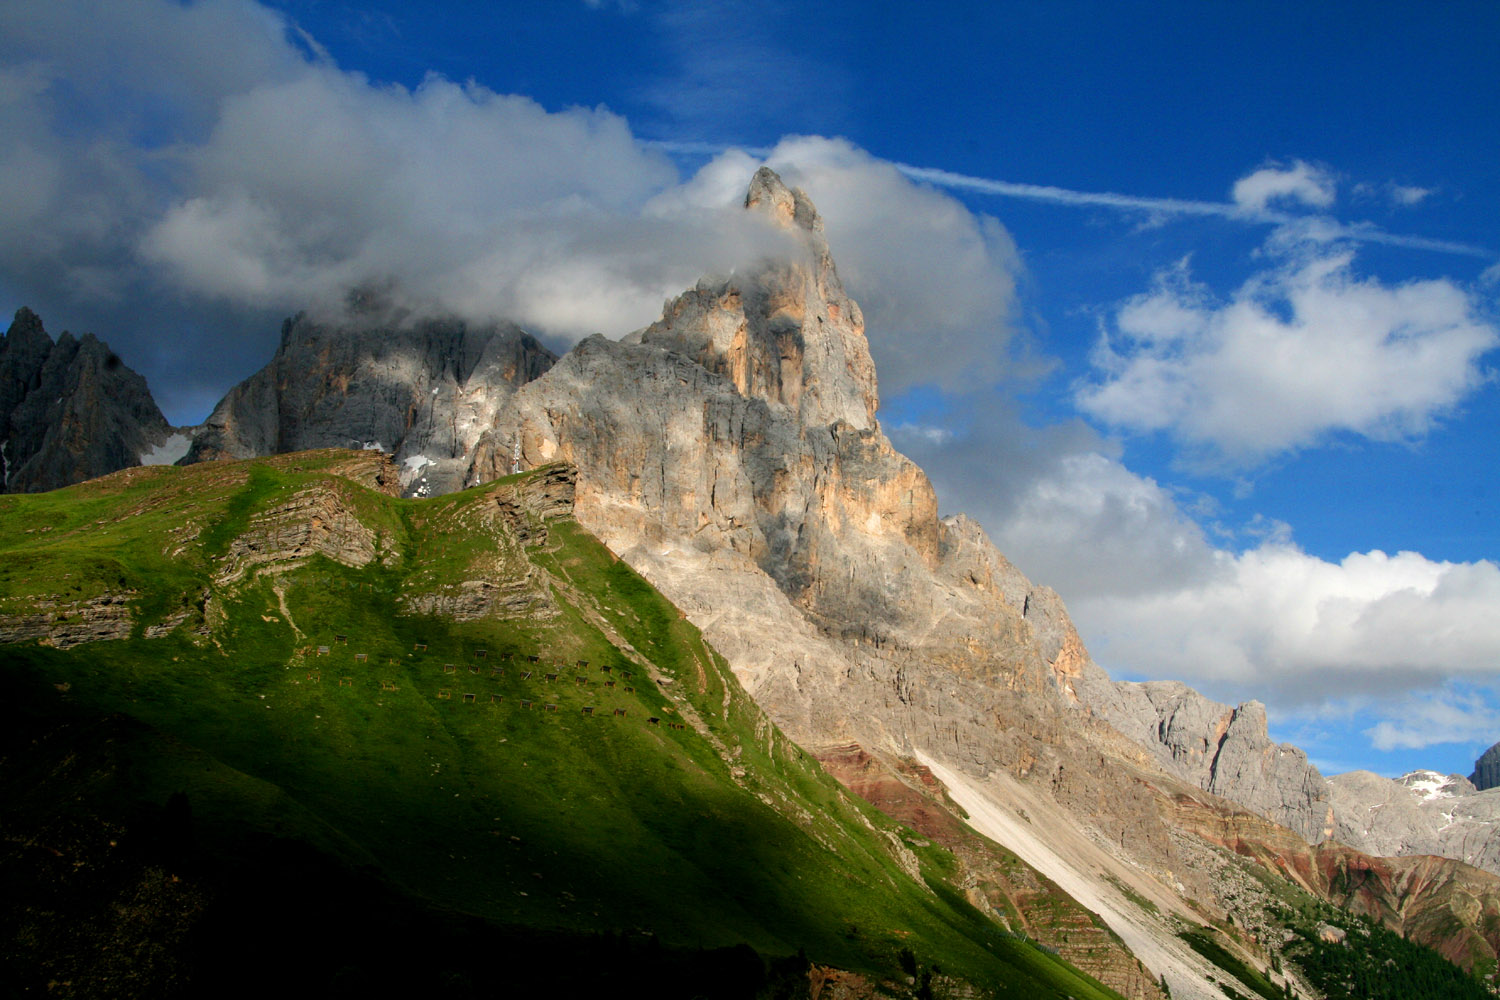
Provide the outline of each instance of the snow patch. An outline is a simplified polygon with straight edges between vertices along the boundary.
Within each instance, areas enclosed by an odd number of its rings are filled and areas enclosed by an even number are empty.
[[[1434,771],[1424,769],[1410,772],[1398,780],[1416,797],[1423,801],[1431,801],[1435,799],[1454,797],[1452,776],[1446,776]]]
[[[192,442],[192,436],[184,431],[174,431],[160,444],[152,447],[139,456],[139,464],[143,466],[170,465],[174,464],[188,453]]]
[[[367,441],[362,443],[361,450],[368,451],[376,451],[383,452],[387,450],[383,444],[378,441]]]
[[[432,463],[432,459],[424,455],[412,455],[403,460],[403,464],[405,471],[408,476],[416,476],[427,465]]]

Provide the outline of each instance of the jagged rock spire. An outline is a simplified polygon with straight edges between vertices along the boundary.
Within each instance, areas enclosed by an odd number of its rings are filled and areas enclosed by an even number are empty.
[[[746,210],[762,212],[775,223],[799,235],[806,247],[806,257],[766,260],[745,275],[701,283],[669,304],[662,319],[642,333],[643,342],[664,345],[729,378],[741,394],[791,409],[806,427],[845,424],[860,431],[874,428],[878,397],[877,381],[860,310],[844,291],[823,232],[823,223],[811,200],[799,189],[788,188],[774,170],[762,166],[751,180],[745,199]]]
[[[87,333],[78,338],[64,331],[54,343],[35,312],[22,306],[5,336],[0,337],[0,493],[54,489],[141,463],[143,457],[165,443],[170,430],[141,377],[124,365],[105,343]]]
[[[769,166],[762,166],[756,172],[747,191],[744,203],[746,209],[763,211],[788,228],[795,227],[811,233],[822,234],[823,222],[811,201],[801,189],[789,189],[778,174]]]

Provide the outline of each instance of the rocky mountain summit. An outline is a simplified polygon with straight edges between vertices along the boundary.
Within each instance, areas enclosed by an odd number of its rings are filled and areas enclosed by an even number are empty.
[[[1333,836],[1341,842],[1376,855],[1435,855],[1457,860],[1500,874],[1500,788],[1480,789],[1463,777],[1419,769],[1395,781],[1361,770],[1335,776],[1327,781],[1336,822]]]
[[[66,331],[54,342],[35,313],[24,307],[17,312],[7,333],[0,340],[0,482],[0,492],[34,492],[54,489],[139,464],[170,463],[183,456],[187,437],[174,431],[155,404],[143,378],[123,364],[104,342],[87,333],[78,338]]]

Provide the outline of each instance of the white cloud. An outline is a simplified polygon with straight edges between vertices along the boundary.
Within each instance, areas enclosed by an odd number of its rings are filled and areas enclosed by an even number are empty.
[[[1344,431],[1384,440],[1421,436],[1486,378],[1479,359],[1500,344],[1500,335],[1465,289],[1443,278],[1392,285],[1354,275],[1351,251],[1336,249],[1294,254],[1253,278],[1222,303],[1189,278],[1186,262],[1159,275],[1154,290],[1124,302],[1092,359],[1100,378],[1078,385],[1074,397],[1081,410],[1115,427],[1137,432],[1167,431],[1203,462],[1249,466],[1281,452],[1311,445],[1330,433]]]
[[[279,15],[246,0],[210,0],[189,6],[158,0],[103,7],[63,0],[5,9],[0,124],[24,140],[0,147],[0,222],[7,265],[80,295],[107,296],[154,283],[208,301],[268,310],[333,309],[359,284],[390,286],[412,306],[507,318],[565,341],[598,331],[617,336],[658,318],[661,304],[708,272],[726,273],[785,246],[784,237],[737,209],[759,159],[742,152],[723,152],[684,184],[664,150],[638,140],[624,119],[600,107],[548,111],[530,99],[431,76],[412,90],[343,71]],[[817,199],[850,290],[865,305],[873,346],[889,387],[996,373],[1013,296],[1014,249],[1003,227],[842,141],[799,137],[770,150],[772,162]],[[676,6],[660,13],[684,36],[711,30],[693,10]],[[758,42],[739,52],[743,62],[765,55]]]
[[[1431,189],[1407,185],[1403,185],[1392,183],[1389,187],[1390,196],[1393,202],[1401,206],[1413,206],[1423,201],[1433,193]]]
[[[1267,166],[1236,181],[1231,190],[1231,198],[1240,209],[1249,212],[1264,212],[1273,202],[1282,204],[1297,203],[1316,208],[1330,208],[1335,200],[1336,181],[1328,171],[1297,159],[1291,167]]]
[[[1378,750],[1419,749],[1446,743],[1462,743],[1489,746],[1500,732],[1500,710],[1478,691],[1442,690],[1431,696],[1401,698],[1392,709],[1391,716],[1364,730],[1372,745]]]
[[[1491,680],[1500,664],[1500,621],[1490,612],[1500,598],[1500,568],[1491,562],[1457,563],[1433,561],[1417,553],[1354,552],[1336,564],[1314,557],[1286,542],[1269,542],[1237,555],[1218,550],[1213,555],[1215,573],[1202,585],[1148,595],[1122,595],[1084,601],[1074,612],[1088,631],[1100,637],[1094,648],[1096,657],[1116,668],[1153,676],[1178,677],[1215,688],[1262,691],[1258,697],[1284,705],[1333,701],[1356,689],[1370,696],[1391,695],[1433,686],[1451,677]]]
[[[1494,698],[1453,693],[1454,680],[1477,689],[1500,688],[1500,567],[1491,561],[1444,562],[1413,552],[1356,552],[1335,563],[1299,549],[1287,524],[1259,517],[1225,534],[1247,548],[1212,540],[1189,511],[1202,505],[1126,468],[1096,436],[1077,426],[1028,427],[1005,408],[975,397],[949,399],[944,426],[957,428],[950,436],[927,432],[933,422],[890,428],[896,444],[930,473],[945,513],[962,509],[982,522],[997,546],[1033,581],[1059,590],[1093,657],[1116,677],[1181,680],[1231,704],[1252,697],[1269,703],[1273,723],[1293,718],[1347,720],[1352,710],[1380,748],[1481,738],[1487,716],[1479,709]],[[1443,719],[1452,722],[1455,735],[1443,736]],[[1470,711],[1461,727],[1454,708]]]
[[[349,286],[394,279],[401,294],[417,302],[476,316],[503,316],[569,339],[601,331],[617,335],[657,317],[663,299],[691,284],[704,270],[727,270],[776,245],[774,235],[739,215],[707,213],[668,221],[647,216],[645,205],[678,182],[675,170],[662,154],[641,147],[621,118],[601,109],[548,112],[531,100],[431,77],[415,90],[371,86],[361,78],[324,67],[311,67],[301,77],[228,97],[211,135],[188,155],[196,193],[175,203],[143,238],[144,255],[189,291],[255,302],[281,302],[291,307],[338,302]]]
[[[1036,428],[1024,424],[1012,408],[990,396],[950,397],[954,411],[942,420],[897,423],[887,428],[895,444],[931,476],[945,513],[964,511],[982,522],[998,548],[1034,581],[1057,589],[1072,607],[1081,601],[1112,596],[1178,591],[1203,584],[1216,570],[1212,548],[1198,524],[1182,510],[1177,497],[1159,483],[1128,471],[1100,437],[1079,422]]]

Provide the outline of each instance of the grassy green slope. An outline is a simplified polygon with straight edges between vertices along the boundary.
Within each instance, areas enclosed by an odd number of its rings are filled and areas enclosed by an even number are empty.
[[[316,911],[328,893],[400,910],[411,927],[466,919],[464,935],[493,934],[574,955],[587,935],[650,933],[653,945],[684,955],[745,944],[764,957],[804,954],[812,961],[903,984],[902,958],[1006,996],[1106,998],[1114,994],[1044,952],[1007,937],[943,880],[954,860],[940,848],[895,848],[905,829],[846,792],[769,723],[690,622],[568,517],[544,521],[535,511],[495,517],[496,505],[528,488],[527,477],[432,500],[397,500],[333,474],[359,461],[346,453],[314,453],[228,465],[134,471],[52,494],[0,498],[0,624],[36,612],[79,614],[77,602],[124,593],[135,616],[130,637],[60,649],[33,641],[0,647],[12,732],[35,735],[12,745],[0,774],[16,805],[8,820],[12,844],[57,825],[57,784],[85,789],[72,802],[111,799],[115,807],[89,814],[97,826],[155,830],[135,872],[173,872],[183,857],[163,847],[185,839],[198,867],[184,876],[199,896],[175,902],[186,942],[234,895],[211,872],[317,869],[315,899],[290,886],[285,906]],[[358,569],[306,551],[230,582],[225,562],[259,517],[312,491],[332,495],[376,536],[377,559]],[[455,594],[477,577],[519,596],[516,607],[469,620],[412,612],[422,594]],[[17,903],[6,929],[47,945],[53,903]],[[80,784],[69,739],[114,761]],[[22,854],[10,854],[5,869],[38,899],[49,898]],[[81,858],[101,850],[98,833],[65,840]],[[167,635],[146,639],[146,628],[182,619]],[[187,982],[196,967],[161,959]]]

